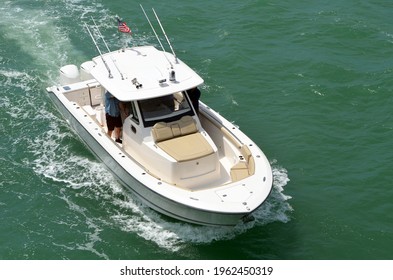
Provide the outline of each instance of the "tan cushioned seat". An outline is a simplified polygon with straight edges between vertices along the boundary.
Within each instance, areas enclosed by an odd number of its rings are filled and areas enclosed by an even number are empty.
[[[255,172],[255,161],[249,148],[245,145],[244,144],[241,148],[241,153],[245,161],[241,161],[236,164],[231,168],[230,173],[232,181],[238,181],[247,177],[254,174]]]
[[[246,162],[239,162],[231,168],[230,173],[232,181],[238,181],[243,179],[249,176],[250,175],[249,172],[248,167]]]
[[[152,135],[154,139],[155,142],[159,142],[164,141],[168,139],[170,139],[174,137],[171,127],[170,127],[164,122],[159,122],[155,124],[152,129]]]
[[[191,116],[183,116],[180,120],[167,123],[163,122],[159,122],[154,125],[152,129],[152,135],[154,140],[158,147],[159,147],[172,157],[178,162],[187,161],[200,158],[214,153],[214,150],[208,142],[199,131],[194,120]]]
[[[157,143],[176,137],[178,137],[198,132],[196,124],[194,120],[191,116],[183,116],[180,120],[172,122],[167,123],[163,122],[159,122],[154,125],[152,129],[152,135],[155,142]]]
[[[157,145],[159,147],[172,157],[179,162],[192,160],[193,159],[201,158],[214,153],[214,151],[211,146],[203,136],[200,132],[196,133],[190,134],[184,136],[171,139],[159,142]]]
[[[181,132],[182,137],[184,135],[185,135],[194,133],[199,131],[198,130],[196,124],[194,120],[191,116],[183,116],[178,122]]]

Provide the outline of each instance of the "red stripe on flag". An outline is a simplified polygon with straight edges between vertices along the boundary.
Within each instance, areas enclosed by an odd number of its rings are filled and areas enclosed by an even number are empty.
[[[123,33],[131,33],[131,29],[129,28],[125,22],[119,21],[118,26],[118,30]]]

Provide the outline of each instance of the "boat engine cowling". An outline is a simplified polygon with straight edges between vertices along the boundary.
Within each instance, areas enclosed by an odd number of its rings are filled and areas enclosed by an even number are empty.
[[[78,67],[75,65],[67,65],[60,68],[60,83],[61,85],[65,85],[75,83],[80,81],[80,75]]]
[[[80,77],[81,81],[86,81],[92,79],[93,79],[93,77],[90,72],[94,67],[95,63],[92,61],[88,61],[83,63],[82,62],[80,69]]]

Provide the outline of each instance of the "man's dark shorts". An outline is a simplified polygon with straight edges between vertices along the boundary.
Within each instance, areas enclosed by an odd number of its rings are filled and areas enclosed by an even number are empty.
[[[108,114],[106,114],[106,118],[107,126],[109,131],[113,131],[115,127],[122,127],[122,123],[121,116],[115,117],[111,116]]]

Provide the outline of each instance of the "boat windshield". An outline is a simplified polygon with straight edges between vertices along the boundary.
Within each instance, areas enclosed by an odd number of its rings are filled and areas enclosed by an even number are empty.
[[[156,98],[143,100],[138,101],[142,116],[145,127],[149,127],[160,121],[167,122],[175,121],[186,115],[195,115],[191,107],[188,99],[182,91],[177,93],[173,94]]]

